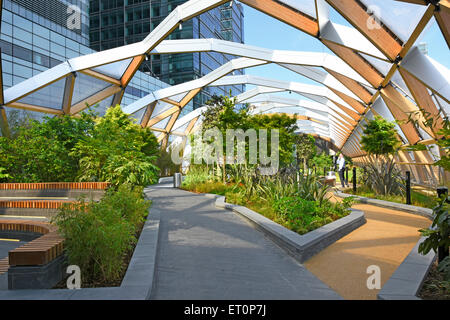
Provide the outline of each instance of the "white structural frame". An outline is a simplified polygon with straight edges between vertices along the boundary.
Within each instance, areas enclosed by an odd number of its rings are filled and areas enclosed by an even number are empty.
[[[359,142],[361,127],[367,115],[374,111],[381,98],[386,112],[396,120],[404,120],[407,113],[423,110],[441,118],[448,114],[450,99],[450,71],[437,62],[420,52],[414,44],[431,19],[435,18],[446,41],[450,44],[450,28],[448,22],[450,11],[450,4],[448,0],[435,1],[403,0],[397,2],[411,3],[421,8],[419,17],[410,33],[399,36],[388,27],[390,23],[375,13],[368,11],[365,4],[371,2],[366,0],[314,0],[314,10],[307,10],[301,6],[277,0],[240,0],[244,3],[316,38],[332,51],[336,56],[304,53],[282,52],[217,41],[191,41],[198,47],[191,46],[188,41],[178,43],[180,49],[173,48],[176,42],[161,42],[183,22],[229,1],[227,0],[191,0],[175,8],[142,42],[71,59],[4,91],[3,106],[57,114],[76,114],[88,107],[113,95],[113,104],[120,103],[126,87],[145,58],[152,53],[214,51],[242,56],[202,78],[176,87],[177,93],[170,96],[171,90],[159,90],[151,94],[155,99],[147,104],[151,97],[146,97],[128,107],[136,110],[145,109],[144,124],[155,124],[164,119],[168,122],[164,129],[150,126],[153,130],[159,130],[168,137],[182,108],[205,86],[220,84],[227,71],[270,63],[275,63],[312,79],[324,85],[329,91],[318,93],[319,89],[296,86],[293,91],[300,92],[308,98],[316,97],[331,100],[349,115],[355,116],[352,130],[341,136],[342,150],[349,155],[355,157],[361,153]],[[64,78],[65,82],[61,108],[23,103],[22,99]],[[108,85],[72,104],[73,94],[80,74],[93,77]],[[423,142],[428,137],[436,139],[435,134],[424,127],[417,128],[411,123],[398,125],[405,143],[413,144]],[[333,23],[329,16],[329,5],[349,22],[352,27]],[[155,109],[160,110],[172,104],[169,109],[152,117]],[[256,85],[283,89],[272,83]],[[421,120],[422,116],[418,114],[416,120]],[[2,121],[6,119],[2,111]],[[370,18],[372,25],[366,23]],[[179,109],[172,113],[173,107]],[[406,97],[405,92],[413,96]],[[315,68],[320,66],[324,71]]]

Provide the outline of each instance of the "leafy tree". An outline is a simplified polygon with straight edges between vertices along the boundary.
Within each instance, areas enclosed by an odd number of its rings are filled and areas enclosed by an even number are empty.
[[[315,165],[317,169],[330,168],[333,164],[333,162],[331,157],[325,153],[323,152],[324,153],[314,155],[312,159],[311,160],[311,164]]]
[[[366,183],[376,194],[387,195],[402,195],[404,191],[403,179],[400,171],[395,165],[394,158],[388,156],[395,154],[398,150],[401,144],[397,137],[395,129],[395,123],[389,122],[377,115],[374,120],[370,120],[365,126],[361,140],[361,147],[370,155],[375,155],[375,159],[365,167],[368,172],[368,179]]]
[[[280,166],[287,166],[293,162],[293,156],[294,144],[296,140],[296,136],[295,132],[298,128],[296,124],[297,120],[293,117],[290,117],[284,114],[274,114],[269,116],[262,114],[250,116],[250,123],[249,127],[251,127],[257,130],[262,129],[266,129],[268,132],[268,146],[270,149],[270,130],[275,129],[279,130],[279,148]]]
[[[3,167],[9,176],[7,181],[22,182],[44,182],[67,181],[75,181],[79,167],[78,158],[70,154],[71,150],[79,140],[85,138],[92,129],[94,125],[94,118],[92,114],[83,114],[79,117],[64,116],[60,117],[45,117],[42,122],[33,119],[29,119],[20,123],[19,126],[14,128],[12,138],[0,137],[0,167]]]
[[[362,149],[368,153],[376,156],[394,154],[398,149],[401,143],[397,138],[397,135],[395,129],[395,123],[386,121],[385,119],[378,116],[376,116],[374,120],[370,120],[365,126],[361,140],[361,145]]]
[[[271,129],[279,129],[279,149],[280,165],[290,164],[292,160],[293,145],[295,140],[296,119],[282,114],[269,115],[250,115],[248,111],[248,106],[238,109],[235,106],[235,101],[229,97],[226,96],[214,97],[208,102],[210,106],[203,114],[203,134],[207,129],[218,128],[224,137],[223,146],[224,156],[226,152],[226,129],[241,129],[245,132],[249,129],[253,129],[257,131],[265,128],[268,132],[268,146],[270,149],[271,133]],[[223,165],[223,177],[225,182],[225,165]],[[246,151],[248,157],[248,145],[246,145]]]
[[[305,172],[307,168],[310,164],[310,161],[314,156],[316,154],[316,150],[315,139],[314,137],[308,134],[300,134],[296,136],[295,140],[297,160],[298,162],[301,158],[302,159],[304,166],[304,167]]]
[[[240,129],[247,130],[248,126],[248,114],[246,109],[238,111],[235,110],[235,100],[227,96],[214,96],[211,100],[206,103],[210,106],[202,113],[203,118],[202,133],[209,129],[216,128],[220,130],[223,138],[223,159],[217,159],[217,164],[222,163],[222,171],[223,183],[226,179],[226,131],[229,129]]]
[[[104,117],[98,118],[94,127],[89,135],[78,141],[70,155],[79,159],[80,170],[78,178],[82,181],[106,181],[111,183],[116,186],[125,183],[143,186],[156,182],[157,174],[159,170],[154,163],[156,161],[159,150],[157,141],[153,133],[147,128],[143,128],[137,124],[123,112],[120,106],[117,105],[108,109]]]
[[[162,177],[173,176],[175,172],[176,173],[181,171],[180,167],[182,167],[180,165],[176,164],[172,161],[172,154],[173,150],[172,146],[169,146],[169,150],[161,149],[156,162],[156,166],[161,169],[160,170],[160,174],[158,174]]]

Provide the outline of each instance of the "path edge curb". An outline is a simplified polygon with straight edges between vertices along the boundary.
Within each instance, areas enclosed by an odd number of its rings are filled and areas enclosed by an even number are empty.
[[[213,194],[202,194],[207,197],[215,199],[215,205],[216,207],[230,210],[247,220],[254,228],[262,232],[273,241],[299,262],[303,263],[316,254],[343,237],[366,223],[364,212],[359,210],[351,209],[351,213],[347,216],[312,231],[304,235],[300,235],[278,224],[258,213],[243,206],[231,204],[225,202],[225,197]]]
[[[420,291],[433,263],[435,262],[437,255],[431,250],[427,255],[423,255],[418,252],[418,248],[421,242],[422,242],[427,238],[421,237],[414,247],[388,280],[385,283],[377,295],[377,300],[423,300],[417,296]]]
[[[398,203],[382,200],[364,197],[354,195],[345,193],[338,190],[334,191],[334,193],[337,197],[341,198],[354,197],[357,202],[364,204],[368,204],[380,207],[391,209],[399,210],[418,215],[426,217],[432,220],[433,216],[433,212],[432,209],[424,208],[416,206]]]

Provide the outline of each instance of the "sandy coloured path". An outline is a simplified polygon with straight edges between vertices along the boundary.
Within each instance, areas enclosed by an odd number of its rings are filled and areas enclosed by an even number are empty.
[[[421,237],[417,229],[429,227],[431,221],[424,217],[400,211],[382,208],[371,205],[361,204],[356,204],[352,207],[365,212],[367,223],[322,251],[306,262],[304,266],[326,284],[346,299],[375,299],[379,290],[369,290],[366,283],[370,275],[366,271],[368,266],[373,265],[379,266],[381,270],[381,287],[385,283],[409,253]]]

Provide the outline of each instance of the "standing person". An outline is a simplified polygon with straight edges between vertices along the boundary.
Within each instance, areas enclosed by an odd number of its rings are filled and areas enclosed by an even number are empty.
[[[343,154],[341,153],[339,156],[337,163],[339,174],[340,180],[343,188],[344,188],[346,184],[348,188],[349,187],[348,182],[349,181],[345,180],[345,176],[346,162]]]

